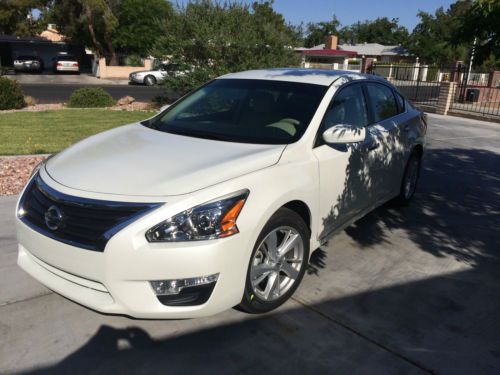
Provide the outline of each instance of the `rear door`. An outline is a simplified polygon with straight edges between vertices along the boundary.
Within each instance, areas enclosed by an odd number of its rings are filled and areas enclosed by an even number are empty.
[[[373,152],[373,166],[377,171],[377,175],[373,182],[373,187],[376,191],[377,200],[380,201],[386,200],[396,194],[399,190],[404,163],[404,159],[407,146],[403,136],[404,131],[401,127],[402,119],[400,116],[400,110],[393,90],[390,86],[377,82],[370,82],[365,85],[371,119],[371,124],[367,128],[372,137],[377,140],[376,148]]]

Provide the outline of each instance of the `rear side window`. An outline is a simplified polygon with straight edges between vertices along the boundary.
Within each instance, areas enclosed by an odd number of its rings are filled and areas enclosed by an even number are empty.
[[[383,120],[394,116],[398,114],[398,110],[393,92],[390,88],[381,84],[371,83],[366,85],[369,99],[372,111],[374,118],[373,117],[374,122],[378,122]]]
[[[355,84],[343,88],[333,99],[324,117],[322,124],[322,129],[325,130],[335,125],[342,124],[363,127],[369,124],[366,104],[361,84]]]

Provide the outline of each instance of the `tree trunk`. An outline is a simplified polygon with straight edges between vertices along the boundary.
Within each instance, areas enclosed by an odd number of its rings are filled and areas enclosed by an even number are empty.
[[[119,64],[118,57],[116,54],[115,48],[111,42],[112,41],[108,41],[107,43],[108,49],[108,51],[110,55],[110,66],[118,66]]]
[[[98,57],[100,57],[104,54],[104,50],[102,46],[98,40],[97,39],[93,25],[92,20],[92,12],[91,8],[87,5],[85,7],[86,17],[87,15],[89,33],[90,33],[92,41],[96,49],[96,50]]]

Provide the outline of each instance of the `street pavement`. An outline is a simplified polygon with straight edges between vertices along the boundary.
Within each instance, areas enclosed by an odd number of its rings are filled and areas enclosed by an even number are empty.
[[[25,95],[33,97],[38,104],[66,103],[73,92],[77,89],[85,87],[99,87],[105,90],[116,100],[126,96],[133,96],[137,101],[146,102],[150,102],[156,97],[164,95],[164,90],[161,86],[150,87],[139,85],[129,85],[128,79],[100,79],[90,74],[84,73],[78,75],[74,74],[59,74],[46,73],[42,74],[24,74],[8,75],[7,77],[18,81]]]
[[[429,114],[428,148],[418,191],[411,205],[403,209],[385,205],[332,238],[328,244],[315,252],[307,274],[293,299],[273,313],[255,317],[233,309],[209,318],[171,321],[136,320],[124,317],[100,315],[45,289],[16,266],[16,245],[13,220],[15,197],[0,198],[0,373],[97,373],[242,374],[500,374],[500,209],[500,129],[498,124]]]

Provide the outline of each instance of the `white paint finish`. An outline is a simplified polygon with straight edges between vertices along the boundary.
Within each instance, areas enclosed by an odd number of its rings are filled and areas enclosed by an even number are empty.
[[[342,125],[338,124],[340,125],[335,125],[328,129],[323,132],[322,136],[325,142],[331,144],[344,144],[361,142],[365,140],[366,134],[366,128],[357,128],[353,126],[347,125]]]
[[[139,124],[116,128],[97,135],[78,143],[50,159],[46,166],[47,173],[57,182],[71,188],[104,194],[163,196],[184,194],[270,166],[277,163],[285,145],[262,145],[233,143],[176,135],[150,129]]]
[[[19,261],[22,267],[42,282],[69,298],[103,312],[118,313],[144,318],[179,318],[209,315],[228,309],[241,301],[251,252],[259,234],[270,217],[281,207],[291,201],[303,201],[311,213],[311,249],[317,249],[321,238],[365,214],[397,193],[407,156],[414,145],[423,143],[424,130],[417,120],[419,113],[412,110],[393,119],[366,127],[364,141],[351,144],[342,149],[327,145],[315,146],[318,130],[324,114],[333,96],[340,86],[355,79],[372,79],[365,76],[349,73],[338,79],[338,75],[329,73],[315,75],[314,71],[292,70],[288,69],[237,73],[224,78],[292,80],[298,82],[331,84],[302,138],[295,143],[287,145],[258,145],[223,142],[175,135],[152,130],[139,124],[124,126],[89,138],[54,156],[41,171],[41,178],[51,187],[65,194],[97,199],[137,202],[168,202],[128,226],[112,237],[102,254],[72,247],[45,237],[17,221],[17,231],[21,249]],[[237,222],[240,233],[231,237],[218,240],[176,243],[148,243],[144,235],[148,229],[170,217],[189,208],[242,189],[248,189],[250,193]],[[180,307],[167,307],[158,302],[147,281],[194,277],[220,273],[216,287],[209,301],[202,306]],[[70,274],[100,283],[110,292],[113,302],[104,304],[98,295],[77,292],[81,286],[64,287],[68,281],[58,282],[50,272],[39,265],[30,264],[27,251],[49,265]],[[400,124],[409,124],[410,130],[404,137],[399,128]],[[372,148],[373,141],[380,143],[380,147]]]

